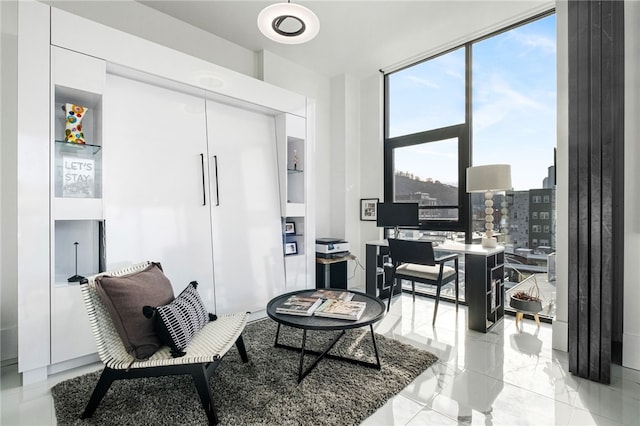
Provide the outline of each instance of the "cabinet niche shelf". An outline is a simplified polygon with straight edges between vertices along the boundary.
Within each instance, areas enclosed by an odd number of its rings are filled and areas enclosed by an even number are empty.
[[[67,142],[63,140],[55,140],[56,146],[59,150],[60,153],[95,155],[103,148],[99,145],[73,143]]]

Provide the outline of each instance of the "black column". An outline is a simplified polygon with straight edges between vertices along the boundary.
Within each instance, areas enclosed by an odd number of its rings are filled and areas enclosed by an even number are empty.
[[[612,342],[622,342],[623,241],[624,133],[624,2],[619,0],[607,1],[570,0],[568,5],[569,55],[569,284],[569,349],[570,371],[578,376],[605,383],[610,383],[610,366],[612,359]]]

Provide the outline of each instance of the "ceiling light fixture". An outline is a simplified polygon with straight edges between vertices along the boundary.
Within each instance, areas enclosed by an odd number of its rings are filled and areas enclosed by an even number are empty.
[[[320,25],[318,17],[309,9],[303,6],[289,3],[278,3],[265,7],[259,14],[257,20],[258,27],[263,34],[270,39],[283,44],[300,44],[311,40],[318,34]]]

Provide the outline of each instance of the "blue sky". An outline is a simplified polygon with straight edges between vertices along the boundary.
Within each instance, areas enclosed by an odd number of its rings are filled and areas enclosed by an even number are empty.
[[[553,149],[556,145],[556,49],[555,14],[473,44],[473,165],[497,163],[511,164],[514,190],[541,188],[549,166],[553,165]],[[464,121],[464,49],[460,49],[390,75],[390,136],[398,136],[460,123]],[[455,140],[435,146],[423,145],[404,148],[396,154],[396,168],[422,177],[452,183],[457,181]]]

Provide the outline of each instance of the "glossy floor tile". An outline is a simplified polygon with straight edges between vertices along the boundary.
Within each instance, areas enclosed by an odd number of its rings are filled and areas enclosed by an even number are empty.
[[[409,426],[466,424],[491,425],[623,425],[640,426],[640,371],[626,369],[616,365],[612,366],[612,384],[607,386],[577,378],[568,372],[568,354],[551,349],[552,327],[543,323],[539,329],[533,320],[524,320],[521,329],[516,328],[514,317],[508,316],[489,333],[481,333],[467,329],[467,308],[461,305],[457,312],[453,304],[440,303],[436,323],[432,327],[434,300],[418,297],[414,303],[410,295],[404,294],[394,298],[390,312],[375,328],[378,333],[432,352],[440,359],[363,423],[369,426],[405,425]],[[101,368],[97,364],[51,376],[45,383],[21,387],[16,365],[3,366],[0,381],[0,425],[45,425],[56,424],[50,388],[61,380]]]
[[[513,316],[508,316],[487,334],[467,329],[467,308],[462,306],[456,311],[453,304],[440,303],[435,326],[431,325],[434,305],[432,299],[418,298],[413,303],[410,294],[404,294],[394,299],[389,314],[376,327],[376,332],[435,353],[441,359],[411,383],[403,391],[365,421],[365,425],[425,425],[429,424],[528,425],[640,425],[640,372],[613,365],[611,385],[603,385],[573,376],[568,370],[568,353],[552,350],[552,325],[543,323],[539,329],[533,320],[525,319],[518,330]],[[416,403],[422,407],[416,413]]]

